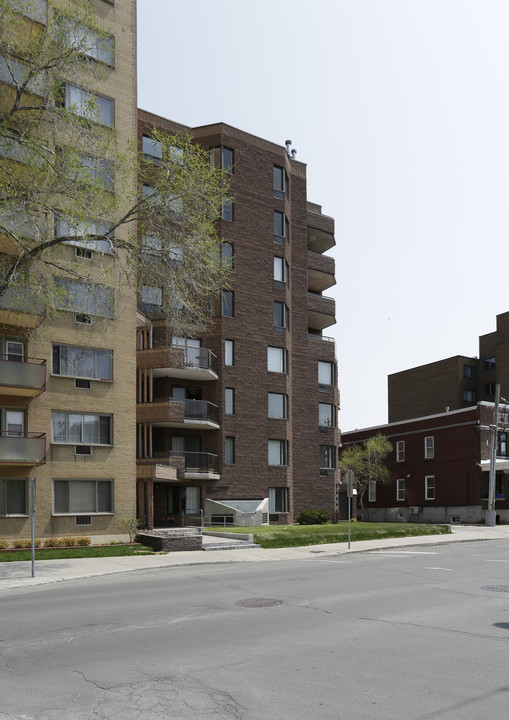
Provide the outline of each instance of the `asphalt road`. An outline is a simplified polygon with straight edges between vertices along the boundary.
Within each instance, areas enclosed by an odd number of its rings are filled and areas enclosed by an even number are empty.
[[[312,560],[248,564],[175,567],[0,592],[0,720],[85,720],[111,718],[122,720],[273,720],[467,720],[485,718],[504,720],[509,716],[509,542],[500,540],[431,547],[415,547],[324,558],[317,552]]]

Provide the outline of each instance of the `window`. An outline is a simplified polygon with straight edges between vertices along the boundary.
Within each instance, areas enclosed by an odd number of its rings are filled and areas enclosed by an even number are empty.
[[[396,462],[404,462],[405,460],[405,441],[396,441]]]
[[[225,170],[231,174],[233,173],[234,163],[234,153],[233,149],[222,146],[209,149],[210,158],[210,162],[213,167],[219,168]]]
[[[105,317],[113,317],[113,288],[103,286],[91,283],[87,284],[65,278],[55,277],[54,279],[56,294],[56,307],[61,310]]]
[[[273,210],[273,239],[275,243],[279,244],[283,244],[285,239],[289,241],[289,222],[285,214],[281,212]]]
[[[271,372],[283,373],[287,373],[287,349],[274,347],[269,346],[267,349],[267,370]]]
[[[66,82],[65,87],[65,99],[64,104],[65,108],[74,112],[84,119],[91,120],[103,125],[110,127],[114,127],[114,100],[98,94],[90,92]]]
[[[493,381],[488,383],[483,383],[483,396],[487,396],[494,395],[496,390],[496,385]]]
[[[330,404],[323,403],[319,403],[319,427],[335,427],[334,416],[334,405]]]
[[[225,464],[235,464],[235,437],[231,436],[225,436]]]
[[[221,242],[221,261],[224,267],[228,269],[232,270],[234,265],[233,256],[233,245],[228,242]]]
[[[476,401],[476,392],[474,391],[465,389],[463,392],[463,398],[464,402],[473,403],[477,402]]]
[[[232,291],[224,290],[221,295],[221,312],[222,316],[227,317],[234,317],[234,294]]]
[[[319,445],[319,465],[320,469],[334,469],[336,466],[336,451],[335,446],[329,445]]]
[[[52,417],[53,443],[65,443],[95,445],[112,445],[112,415],[106,415],[90,414],[52,411]]]
[[[464,365],[463,368],[463,375],[465,378],[474,379],[476,378],[476,367],[474,366]]]
[[[162,143],[148,136],[143,135],[142,140],[142,152],[145,159],[154,162],[159,163],[162,159]]]
[[[285,487],[274,487],[269,489],[269,513],[287,513],[289,510],[289,489]]]
[[[284,329],[289,330],[289,312],[288,308],[285,303],[279,302],[274,302],[274,323],[275,331],[280,335]]]
[[[425,500],[435,500],[435,476],[425,476]]]
[[[25,354],[25,347],[23,339],[7,338],[0,336],[0,360],[15,361],[22,362]]]
[[[21,515],[28,515],[27,490],[27,483],[26,479],[6,479],[2,478],[0,481],[0,516]]]
[[[286,259],[281,257],[275,256],[274,259],[274,287],[278,289],[283,289],[284,284],[288,284],[289,280],[289,267]]]
[[[35,71],[31,78],[30,75],[32,71],[30,67],[10,57],[0,56],[0,81],[10,85],[15,85],[24,86],[25,91],[38,95],[43,96],[45,91],[45,73],[43,70]]]
[[[87,155],[80,155],[78,159],[80,167],[78,174],[77,180],[81,180],[87,182],[97,183],[102,188],[112,191],[114,190],[114,174],[113,165],[110,161],[103,159]],[[72,163],[70,163],[70,170],[73,176],[76,174]],[[60,150],[60,157],[64,156]]]
[[[275,165],[273,168],[273,189],[274,197],[279,199],[283,199],[286,193],[288,194],[289,185],[288,176],[284,168]]]
[[[9,3],[14,10],[42,24],[47,22],[47,0],[16,0],[15,4],[13,0],[12,0]]]
[[[268,417],[276,419],[288,419],[288,397],[286,394],[274,393],[268,393]]]
[[[225,339],[224,344],[224,364],[227,366],[234,366],[234,341],[232,340]]]
[[[397,489],[397,495],[396,500],[399,501],[404,501],[405,499],[405,479],[398,479],[397,482],[397,486],[396,491]]]
[[[110,240],[106,238],[95,238],[90,236],[106,235],[111,227],[108,223],[99,221],[74,221],[69,218],[65,218],[59,217],[55,223],[55,237],[66,237],[65,243],[74,246],[103,253],[112,254],[112,248]]]
[[[233,222],[234,218],[234,202],[232,198],[228,197],[224,197],[223,199],[221,216],[222,220],[226,221]]]
[[[428,436],[424,438],[424,455],[425,459],[434,459],[434,436]]]
[[[235,410],[234,403],[234,388],[225,388],[225,414],[234,414]]]
[[[495,369],[496,365],[496,359],[495,357],[491,357],[483,360],[483,371],[490,371]]]
[[[162,289],[157,287],[142,285],[141,290],[141,307],[143,312],[150,314],[154,314],[161,313],[162,303]]]
[[[60,14],[56,19],[56,24],[63,33],[65,37],[65,42],[77,52],[114,67],[115,63],[115,40],[113,36],[109,35],[102,35],[70,18]]]
[[[376,481],[370,480],[368,484],[368,502],[376,502]]]
[[[334,385],[334,363],[330,362],[318,361],[318,383],[321,385]]]
[[[113,480],[93,480],[85,479],[81,480],[55,479],[53,483],[53,514],[102,513],[113,513]]]
[[[507,457],[508,453],[508,446],[507,442],[508,434],[506,431],[502,432],[498,431],[498,439],[497,456],[502,457]]]
[[[111,350],[97,349],[86,347],[53,344],[52,355],[52,374],[69,377],[111,381],[113,378],[113,354]]]
[[[284,466],[288,465],[288,440],[268,440],[268,464],[271,466]]]

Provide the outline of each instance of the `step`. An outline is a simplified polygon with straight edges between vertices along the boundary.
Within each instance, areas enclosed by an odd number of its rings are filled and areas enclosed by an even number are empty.
[[[239,541],[236,543],[230,543],[226,542],[220,543],[211,543],[203,544],[202,549],[204,551],[231,550],[254,549],[262,547],[258,544]]]

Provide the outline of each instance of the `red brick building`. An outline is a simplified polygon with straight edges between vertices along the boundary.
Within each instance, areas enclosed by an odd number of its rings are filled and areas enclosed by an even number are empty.
[[[215,322],[210,333],[202,337],[178,338],[150,312],[150,302],[143,303],[138,336],[138,514],[144,526],[179,524],[202,511],[218,516],[222,501],[227,522],[233,522],[232,507],[242,501],[267,501],[261,521],[291,522],[301,509],[311,507],[337,512],[339,474],[337,470],[336,448],[339,444],[337,370],[334,344],[322,331],[335,322],[335,301],[321,293],[334,284],[334,259],[323,253],[335,245],[333,219],[322,214],[320,206],[307,202],[305,165],[295,160],[288,147],[278,145],[223,124],[189,128],[139,110],[139,142],[147,153],[158,151],[149,135],[154,127],[171,135],[186,130],[210,153],[212,162],[231,172],[231,192],[235,202],[225,205],[219,231],[223,244],[223,255],[231,257],[234,268],[230,290],[211,306]]]
[[[471,407],[344,433],[342,437],[343,449],[353,443],[358,443],[378,433],[386,435],[394,447],[388,459],[391,475],[390,483],[383,485],[372,485],[364,498],[364,518],[371,521],[455,522],[482,523],[487,505],[490,439],[489,426],[493,421],[493,403],[481,403]],[[507,454],[507,433],[500,429],[496,466],[496,495],[495,506],[498,522],[509,523],[509,484],[508,480],[509,462]]]

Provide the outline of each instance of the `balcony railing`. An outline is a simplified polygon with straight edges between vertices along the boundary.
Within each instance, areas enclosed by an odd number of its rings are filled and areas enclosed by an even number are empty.
[[[212,473],[218,473],[218,456],[214,454],[205,452],[185,451],[180,451],[176,450],[170,452],[170,458],[182,457],[185,461],[185,470],[189,472],[193,471],[197,472]]]
[[[198,425],[202,424],[206,429],[214,426],[218,427],[218,406],[208,401],[189,399],[155,398],[153,402],[137,404],[137,423],[148,422],[165,426],[182,426],[188,423]]]
[[[218,415],[218,407],[214,404],[210,402],[201,400],[187,399],[184,401],[170,399],[170,405],[184,402],[184,420],[212,422],[217,423]]]
[[[46,433],[16,433],[12,431],[2,431],[0,434],[0,464],[19,465],[33,466],[38,465],[43,465],[46,461]]]
[[[187,346],[184,348],[179,348],[179,346],[172,346],[173,351],[180,349],[185,350],[185,365],[188,367],[211,370],[217,373],[217,359],[216,355],[206,348],[196,348]]]
[[[44,391],[46,386],[46,360],[24,359],[12,359],[12,356],[0,355],[0,394],[30,396],[34,396],[38,395]]]

